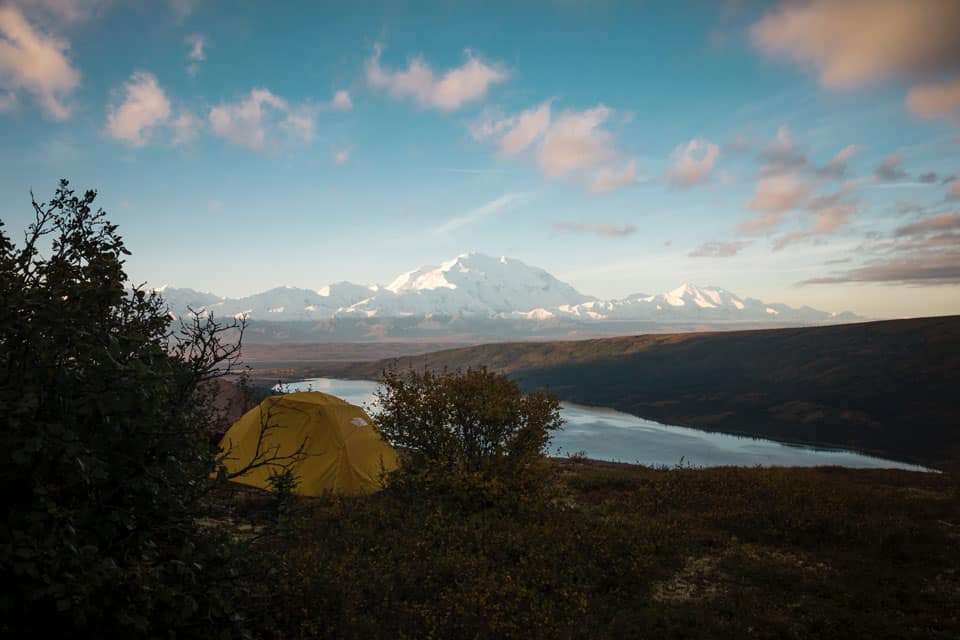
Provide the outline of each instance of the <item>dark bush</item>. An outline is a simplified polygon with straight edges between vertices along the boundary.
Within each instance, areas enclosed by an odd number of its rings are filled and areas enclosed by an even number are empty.
[[[415,464],[423,463],[433,467],[454,468],[486,475],[515,475],[543,457],[552,431],[560,428],[559,401],[541,392],[524,395],[517,384],[505,375],[481,368],[462,371],[421,372],[390,369],[383,372],[382,386],[377,393],[378,409],[373,417],[387,440],[394,446],[409,451]]]
[[[175,329],[160,298],[139,288],[127,289],[123,241],[102,210],[93,211],[94,191],[77,196],[63,180],[52,201],[33,204],[36,220],[27,228],[23,245],[18,247],[0,230],[0,448],[5,453],[0,485],[3,496],[3,522],[0,526],[0,571],[6,584],[0,599],[0,635],[37,636],[70,628],[97,637],[245,635],[253,629],[245,618],[254,582],[240,580],[248,560],[223,532],[197,527],[217,455],[208,435],[215,420],[207,381],[229,370],[239,347],[220,340],[228,332],[242,331],[199,316]]]

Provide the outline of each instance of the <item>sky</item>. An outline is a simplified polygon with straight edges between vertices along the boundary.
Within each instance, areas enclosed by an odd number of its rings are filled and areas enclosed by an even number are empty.
[[[402,272],[469,252],[508,256],[542,268],[587,294],[605,298],[666,291],[684,282],[725,288],[740,295],[880,318],[960,313],[960,3],[955,0],[814,0],[803,2],[624,2],[575,0],[492,2],[259,2],[200,0],[0,0],[0,219],[15,240],[31,220],[30,191],[47,200],[62,176],[80,191],[92,187],[131,251],[126,270],[134,283],[188,287],[236,298],[281,285],[317,289],[332,282],[387,283]]]

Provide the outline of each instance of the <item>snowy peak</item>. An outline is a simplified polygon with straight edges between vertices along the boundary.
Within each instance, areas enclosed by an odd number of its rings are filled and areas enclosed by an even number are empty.
[[[662,295],[663,300],[673,306],[693,305],[706,309],[718,308],[733,306],[739,309],[744,308],[744,303],[739,297],[719,287],[700,287],[685,282],[680,286]]]
[[[340,282],[314,290],[291,287],[279,287],[239,299],[222,298],[213,294],[164,286],[158,290],[174,314],[185,315],[191,310],[223,317],[247,317],[270,320],[316,320],[341,318],[463,318],[524,319],[533,322],[579,322],[628,321],[675,323],[755,323],[800,324],[855,321],[861,318],[847,312],[829,313],[806,307],[795,309],[785,305],[740,297],[720,287],[686,283],[661,294],[636,293],[621,299],[601,300],[585,295],[541,269],[510,258],[467,253],[436,265],[423,266],[399,275],[387,287]]]
[[[343,281],[323,287],[316,292],[321,298],[324,298],[324,305],[336,309],[343,307],[347,307],[356,303],[369,297],[380,289],[376,286],[354,284],[346,281]]]
[[[593,300],[543,270],[506,257],[495,258],[483,254],[471,253],[458,256],[437,266],[424,266],[399,276],[383,289],[385,293],[374,296],[352,311],[367,313],[373,305],[384,307],[378,315],[393,314],[491,315],[546,309],[566,305],[574,305]]]
[[[458,288],[446,279],[446,274],[452,263],[443,263],[439,267],[425,266],[413,271],[403,273],[384,288],[394,294],[409,293],[442,288],[455,289]]]
[[[220,296],[210,293],[197,291],[189,288],[176,288],[164,285],[152,290],[162,297],[169,310],[176,315],[187,315],[190,309],[198,312],[208,307],[222,302],[223,300]]]

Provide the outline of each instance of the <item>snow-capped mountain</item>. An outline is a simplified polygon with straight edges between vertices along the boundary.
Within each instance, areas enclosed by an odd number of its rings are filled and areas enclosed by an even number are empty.
[[[238,317],[245,316],[262,320],[305,320],[330,317],[342,310],[372,295],[377,288],[343,282],[324,287],[317,291],[287,286],[273,288],[267,291],[237,299],[225,298],[187,288],[173,288],[165,286],[156,290],[164,299],[170,311],[176,315],[186,315],[191,312],[210,314],[221,317]]]
[[[199,311],[210,308],[221,303],[224,299],[212,293],[200,292],[190,288],[175,288],[164,285],[153,290],[162,296],[169,309],[177,315],[186,315],[190,310]]]
[[[543,270],[506,257],[496,258],[480,254],[465,254],[436,266],[425,266],[401,275],[370,297],[342,311],[340,315],[357,314],[368,317],[376,316],[445,315],[475,315],[492,316],[505,313],[580,304],[594,299],[580,293]]]
[[[743,298],[720,287],[699,287],[685,282],[679,287],[665,293],[654,295],[638,293],[619,300],[593,301],[567,308],[560,308],[559,312],[585,319],[631,321],[704,321],[727,322],[745,321],[756,322],[770,321],[777,323],[791,322],[802,323],[813,323],[835,320],[840,315],[816,310],[809,307],[794,308],[778,303],[768,303],[752,298]],[[854,319],[853,314],[845,314],[840,320]]]
[[[364,285],[342,282],[323,287],[319,291],[290,287],[279,287],[239,299],[231,299],[192,290],[163,287],[158,290],[174,314],[185,315],[191,311],[223,317],[247,317],[260,321],[328,320],[332,319],[439,318],[443,317],[542,322],[565,320],[579,322],[628,321],[681,323],[688,322],[803,324],[849,321],[859,319],[851,313],[836,314],[805,307],[799,308],[742,297],[719,287],[703,287],[687,284],[661,294],[634,294],[621,299],[601,300],[585,295],[541,269],[507,257],[496,258],[476,253],[462,255],[436,266],[425,266],[400,275],[387,285]]]

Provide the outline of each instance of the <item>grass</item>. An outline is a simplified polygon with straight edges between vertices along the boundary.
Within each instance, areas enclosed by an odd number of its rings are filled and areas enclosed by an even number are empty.
[[[749,468],[656,469],[583,460],[550,460],[538,473],[538,488],[505,499],[475,499],[397,487],[363,498],[328,497],[298,500],[296,531],[258,541],[262,552],[275,555],[279,566],[278,595],[288,626],[277,632],[281,637],[359,637],[422,638],[436,637],[877,638],[960,638],[960,490],[948,475],[886,470]],[[230,489],[231,497],[220,502],[235,521],[251,524],[270,516],[270,495],[244,489]]]

